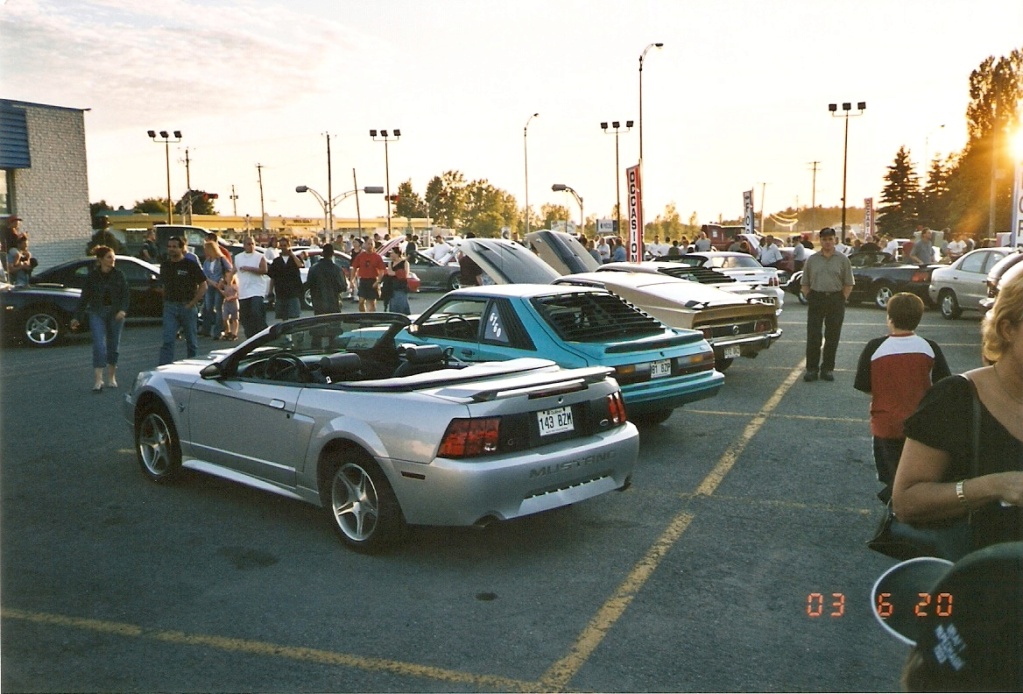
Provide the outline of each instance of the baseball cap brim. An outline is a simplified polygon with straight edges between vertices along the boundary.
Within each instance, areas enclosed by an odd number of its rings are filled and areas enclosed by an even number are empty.
[[[915,646],[924,626],[923,621],[917,614],[916,607],[922,596],[929,595],[931,591],[953,566],[951,561],[933,557],[918,557],[898,563],[883,573],[874,584],[872,592],[873,615],[883,629],[907,645]]]

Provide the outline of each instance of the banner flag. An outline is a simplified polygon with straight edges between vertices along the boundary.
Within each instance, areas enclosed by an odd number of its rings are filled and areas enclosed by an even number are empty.
[[[640,164],[627,168],[628,201],[629,209],[629,226],[627,256],[629,262],[640,262],[643,258],[643,230],[642,207],[642,192]]]
[[[743,192],[744,215],[743,219],[744,221],[745,233],[751,234],[755,233],[754,222],[754,214],[753,191],[752,189]]]
[[[1013,210],[1009,241],[1009,246],[1015,248],[1019,243],[1023,242],[1023,154],[1016,160],[1013,191]]]
[[[865,218],[864,219],[864,235],[873,239],[875,235],[874,221],[875,217],[874,215],[873,200],[872,196],[864,199]]]

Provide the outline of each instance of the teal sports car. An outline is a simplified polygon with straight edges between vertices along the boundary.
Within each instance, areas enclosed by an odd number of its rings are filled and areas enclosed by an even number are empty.
[[[522,357],[539,357],[552,360],[563,367],[607,366],[614,369],[631,421],[649,425],[665,421],[676,407],[716,395],[725,379],[714,367],[715,353],[699,331],[672,329],[606,290],[584,287],[543,284],[508,284],[463,288],[447,293],[394,338],[397,343],[439,344],[458,359],[466,362],[504,360]],[[498,244],[491,248],[505,264],[520,264],[516,254],[531,252],[514,244]]]

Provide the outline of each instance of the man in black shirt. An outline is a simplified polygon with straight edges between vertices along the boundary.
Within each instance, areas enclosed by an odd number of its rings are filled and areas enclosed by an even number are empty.
[[[280,249],[280,254],[271,264],[267,273],[271,279],[275,298],[275,305],[276,317],[281,321],[301,317],[301,296],[303,292],[302,280],[299,269],[304,267],[304,262],[292,251],[290,239],[282,236],[279,241]]]
[[[197,307],[204,297],[207,285],[205,275],[197,263],[185,257],[184,253],[185,243],[181,237],[173,236],[167,241],[167,259],[161,265],[161,279],[164,289],[163,314],[163,340],[160,352],[159,364],[163,365],[173,362],[176,337],[179,330],[183,333],[186,344],[186,353],[188,358],[194,358],[198,352],[197,331]]]

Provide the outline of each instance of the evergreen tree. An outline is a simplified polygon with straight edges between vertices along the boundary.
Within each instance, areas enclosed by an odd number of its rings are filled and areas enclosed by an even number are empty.
[[[943,162],[937,155],[932,161],[927,178],[927,182],[920,199],[919,211],[919,222],[933,229],[943,228],[951,225],[949,210],[951,201],[949,181],[955,161],[951,156]]]
[[[919,181],[910,158],[910,153],[903,145],[898,151],[893,162],[884,178],[885,184],[881,196],[881,204],[878,209],[877,227],[880,232],[893,237],[908,237],[918,220],[918,209],[920,198]]]

